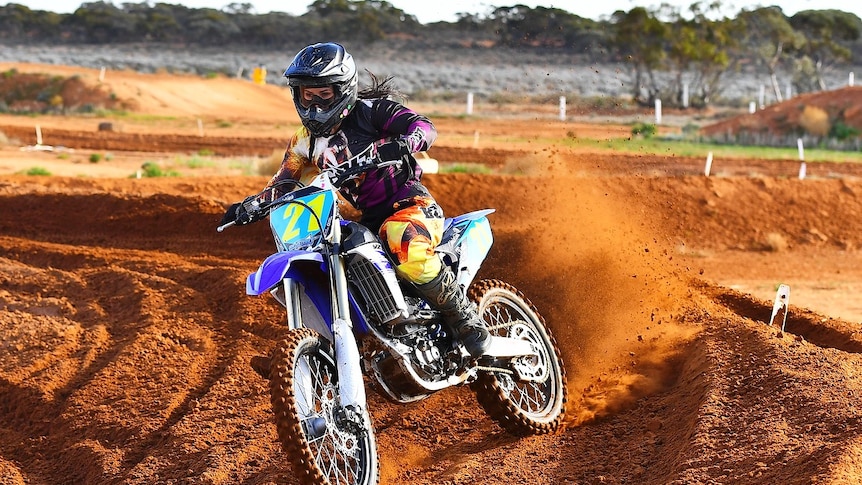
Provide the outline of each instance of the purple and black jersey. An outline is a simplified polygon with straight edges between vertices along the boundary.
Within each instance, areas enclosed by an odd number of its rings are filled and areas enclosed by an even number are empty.
[[[357,105],[341,123],[339,130],[334,135],[323,138],[313,138],[305,128],[301,127],[290,140],[281,166],[268,185],[285,178],[292,178],[307,183],[321,170],[342,164],[374,143],[378,145],[395,140],[403,140],[412,154],[428,149],[436,138],[437,132],[430,120],[398,103],[387,99],[358,100]],[[345,183],[340,190],[343,196],[363,214],[363,222],[372,227],[394,212],[393,206],[396,202],[419,195],[427,196],[428,192],[420,182],[422,172],[412,155],[408,159],[409,167],[397,168],[393,166],[373,170]]]

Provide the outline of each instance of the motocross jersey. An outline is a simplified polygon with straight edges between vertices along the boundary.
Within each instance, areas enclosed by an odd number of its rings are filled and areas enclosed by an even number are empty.
[[[437,131],[429,119],[392,100],[381,98],[377,99],[360,99],[356,106],[341,123],[338,131],[331,136],[318,138],[311,136],[306,127],[301,127],[289,141],[281,166],[269,182],[268,187],[282,179],[291,178],[307,183],[321,170],[337,167],[366,149],[373,143],[380,145],[389,141],[403,140],[410,152],[401,167],[391,166],[374,169],[348,180],[341,186],[340,191],[344,198],[362,213],[362,223],[375,230],[384,219],[393,213],[398,202],[418,196],[429,196],[427,189],[420,182],[422,171],[412,154],[429,148],[436,138]]]

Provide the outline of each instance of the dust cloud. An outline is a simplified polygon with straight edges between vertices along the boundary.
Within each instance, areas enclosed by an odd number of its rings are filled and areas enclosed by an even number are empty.
[[[547,320],[561,349],[568,373],[570,412],[569,424],[574,425],[599,418],[629,405],[639,398],[657,391],[673,382],[675,373],[673,357],[696,330],[679,324],[675,318],[691,296],[683,270],[675,265],[671,243],[647,235],[661,234],[660,221],[625,202],[637,198],[637,194],[615,192],[613,177],[570,176],[558,169],[550,175],[532,176],[520,187],[528,192],[511,195],[522,203],[518,211],[534,216],[521,218],[521,226],[501,224],[494,231],[498,246],[505,246],[503,259],[520,262],[505,267],[513,283],[526,293]],[[530,164],[521,162],[517,168],[523,173]]]

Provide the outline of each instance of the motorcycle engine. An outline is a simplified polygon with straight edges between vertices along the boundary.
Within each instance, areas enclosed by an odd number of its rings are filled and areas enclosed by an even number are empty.
[[[406,403],[427,397],[431,393],[419,380],[433,383],[445,380],[458,366],[451,356],[453,345],[451,337],[435,318],[436,313],[420,309],[414,319],[398,323],[387,328],[385,332],[390,339],[391,344],[397,348],[405,358],[377,343],[375,350],[366,354],[366,364],[386,396],[398,402]]]

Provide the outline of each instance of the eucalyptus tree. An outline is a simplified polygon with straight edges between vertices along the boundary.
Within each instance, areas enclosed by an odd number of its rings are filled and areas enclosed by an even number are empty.
[[[619,10],[613,13],[611,18],[612,32],[612,44],[622,58],[633,72],[634,81],[631,86],[631,94],[634,101],[645,106],[652,105],[659,95],[660,89],[655,73],[662,68],[663,63],[667,56],[665,47],[669,39],[670,31],[667,25],[658,18],[655,11],[641,7],[635,7],[627,12]]]
[[[721,90],[721,78],[731,64],[731,50],[737,46],[737,37],[742,34],[739,25],[720,15],[721,4],[717,2],[706,4],[695,2],[688,7],[688,15],[683,15],[680,9],[666,4],[662,6],[662,16],[667,18],[670,34],[667,39],[667,56],[673,80],[667,90],[672,99],[679,103],[682,98],[685,74],[691,75],[692,101],[694,105],[702,107],[710,104],[712,100]]]
[[[825,90],[826,86],[823,76],[825,67],[853,58],[850,48],[851,43],[859,38],[862,33],[862,20],[854,14],[837,10],[805,10],[797,13],[790,18],[790,23],[793,28],[805,36],[806,41],[800,52],[801,56],[797,58],[797,85],[800,90],[805,90],[813,84],[820,90]],[[806,79],[802,70],[806,65],[810,70]]]
[[[777,101],[781,102],[783,99],[776,72],[781,65],[792,61],[792,55],[805,46],[806,40],[804,35],[794,29],[780,7],[776,6],[758,8],[751,10],[743,10],[737,15],[737,19],[743,28],[744,35],[742,42],[746,47],[746,51],[751,53],[768,71],[772,88]]]

